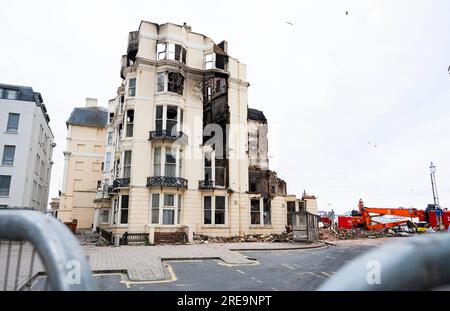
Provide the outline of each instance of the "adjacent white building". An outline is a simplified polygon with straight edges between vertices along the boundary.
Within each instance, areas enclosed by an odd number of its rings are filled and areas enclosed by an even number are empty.
[[[50,119],[40,93],[34,92],[31,87],[0,84],[0,207],[26,207],[43,211],[47,209],[48,197],[52,164],[52,154],[54,146],[54,137],[49,125]]]

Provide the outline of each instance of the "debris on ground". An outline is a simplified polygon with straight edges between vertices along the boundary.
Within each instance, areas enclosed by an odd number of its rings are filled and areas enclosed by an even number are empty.
[[[331,227],[326,228],[321,228],[319,232],[320,239],[329,241],[344,240],[370,239],[372,239],[387,237],[404,236],[408,236],[413,235],[405,228],[401,228],[395,231],[391,229],[374,230],[354,229],[338,229]]]
[[[205,243],[232,243],[255,242],[280,243],[293,242],[293,232],[284,232],[280,234],[250,234],[241,236],[225,237],[216,236],[196,235],[194,237],[194,243],[200,244]]]

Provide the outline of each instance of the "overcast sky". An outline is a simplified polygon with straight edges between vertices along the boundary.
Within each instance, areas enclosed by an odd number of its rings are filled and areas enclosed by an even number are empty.
[[[86,97],[98,98],[101,105],[106,106],[108,99],[113,98],[119,84],[120,56],[126,52],[128,31],[138,30],[140,21],[188,23],[194,31],[210,36],[216,43],[226,39],[229,43],[229,54],[248,65],[249,106],[263,110],[269,121],[269,144],[270,164],[288,184],[288,192],[300,196],[303,190],[318,197],[319,209],[343,212],[356,208],[358,199],[363,198],[367,206],[424,208],[432,199],[428,165],[431,160],[437,165],[437,179],[441,205],[450,208],[450,76],[447,71],[450,64],[450,1],[425,0],[385,1],[211,1],[33,1],[3,0],[0,15],[0,82],[31,86],[42,94],[51,118],[50,124],[55,136],[54,164],[51,183],[50,196],[56,196],[61,187],[66,131],[65,123],[74,107],[83,105]]]

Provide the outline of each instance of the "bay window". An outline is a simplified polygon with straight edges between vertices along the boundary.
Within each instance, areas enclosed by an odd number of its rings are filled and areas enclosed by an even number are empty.
[[[177,195],[173,193],[153,193],[151,197],[151,224],[174,225],[180,223],[181,207],[181,195]]]
[[[203,224],[208,225],[226,225],[226,200],[225,196],[203,196]]]
[[[186,49],[180,45],[172,43],[158,43],[157,46],[157,60],[165,60],[163,59],[174,60],[179,61],[185,63],[186,61]]]
[[[171,147],[154,147],[153,162],[153,176],[179,177],[181,177],[181,159],[180,152],[177,150],[174,155]]]
[[[184,85],[184,77],[181,73],[175,72],[165,71],[167,72],[158,72],[156,82],[157,80],[157,93],[165,92],[169,92],[176,93],[180,95],[183,95]]]
[[[165,130],[168,134],[177,132],[182,131],[183,114],[183,110],[179,107],[174,105],[157,105],[155,115],[155,131],[161,131]]]

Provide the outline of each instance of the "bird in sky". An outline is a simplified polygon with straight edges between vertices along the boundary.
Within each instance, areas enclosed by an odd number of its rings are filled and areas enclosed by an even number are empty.
[[[286,23],[292,26],[293,26],[293,23],[292,23],[288,21],[286,21]]]
[[[348,15],[348,11],[346,11],[345,14]]]

